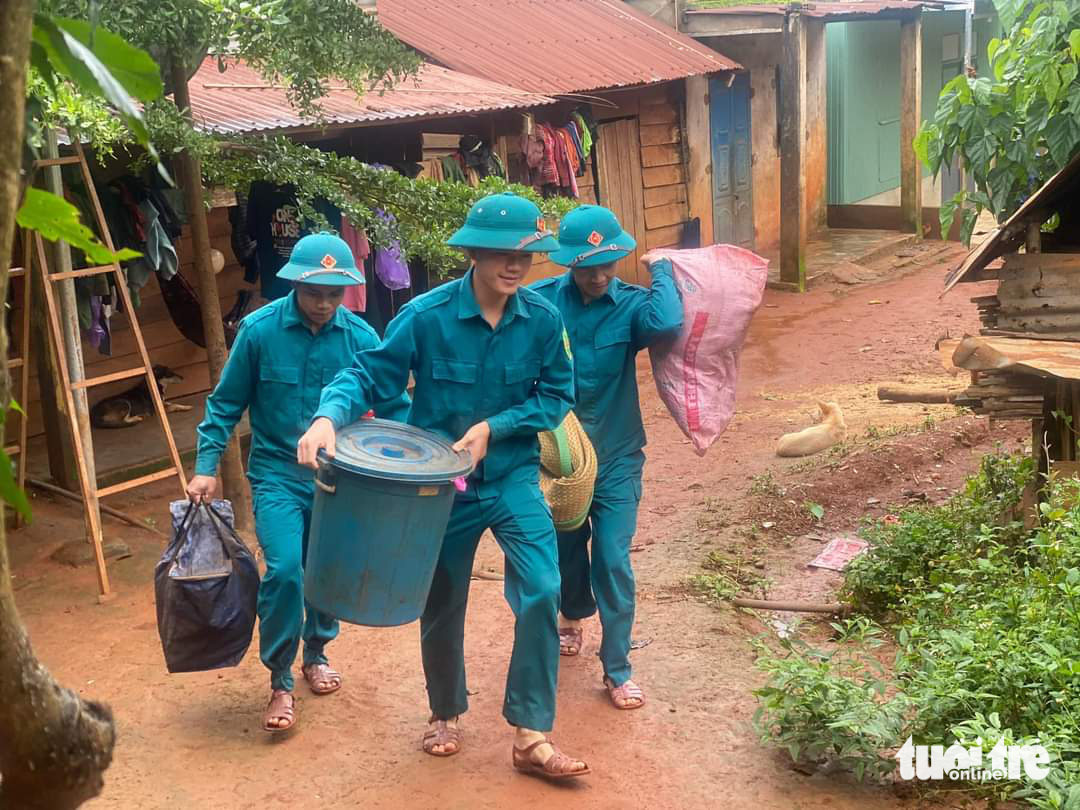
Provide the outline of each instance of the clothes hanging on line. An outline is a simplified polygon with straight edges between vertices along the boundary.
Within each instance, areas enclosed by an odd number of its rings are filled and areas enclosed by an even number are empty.
[[[342,215],[340,235],[352,252],[358,268],[362,268],[371,251],[369,242],[365,231],[356,229],[349,220]],[[343,306],[355,313],[363,313],[366,309],[367,284],[345,286]]]
[[[244,281],[253,285],[259,278],[259,271],[257,245],[251,235],[247,220],[248,210],[248,198],[246,193],[242,191],[236,191],[236,205],[228,208],[228,216],[231,230],[230,239],[232,249],[235,257],[244,269]]]
[[[250,236],[256,242],[260,277],[260,290],[262,297],[270,301],[283,297],[291,291],[291,283],[277,277],[277,273],[287,262],[293,247],[300,238],[319,229],[314,222],[303,221],[295,190],[292,186],[279,186],[261,181],[251,184],[246,217]],[[314,200],[311,206],[333,226],[341,221],[341,211],[326,200]]]

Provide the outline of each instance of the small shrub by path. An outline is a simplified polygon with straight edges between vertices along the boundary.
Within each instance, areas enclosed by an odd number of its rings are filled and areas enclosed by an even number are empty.
[[[829,761],[862,775],[885,776],[897,765],[891,756],[910,736],[916,744],[960,745],[981,748],[986,759],[1000,739],[1010,746],[1038,742],[1051,753],[1050,774],[1040,781],[1027,776],[967,786],[995,798],[1021,800],[1033,807],[1058,810],[1080,806],[1080,551],[1080,481],[1051,481],[1038,528],[1028,532],[1015,517],[1022,489],[1032,472],[1030,459],[989,455],[962,491],[939,506],[917,506],[902,510],[896,523],[877,522],[865,532],[872,548],[847,568],[842,592],[862,615],[834,626],[835,644],[813,646],[792,638],[758,643],[758,665],[769,680],[757,693],[761,705],[756,722],[764,740],[783,747],[803,765]],[[876,649],[886,642],[897,650],[892,666],[883,666]],[[928,783],[930,789],[956,789],[956,783]]]

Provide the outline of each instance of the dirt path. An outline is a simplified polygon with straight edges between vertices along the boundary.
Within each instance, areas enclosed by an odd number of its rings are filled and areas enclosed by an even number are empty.
[[[864,810],[918,806],[879,788],[860,786],[838,776],[805,777],[788,768],[782,756],[759,745],[749,723],[756,704],[749,692],[759,681],[746,639],[763,630],[756,618],[708,606],[685,586],[711,549],[754,558],[774,595],[825,595],[836,578],[804,568],[820,545],[802,535],[811,525],[802,501],[814,500],[827,508],[821,533],[850,527],[866,511],[908,496],[943,497],[999,438],[1014,442],[1022,430],[988,431],[985,421],[960,416],[949,406],[880,406],[873,393],[877,383],[945,377],[932,346],[938,336],[977,328],[967,289],[938,302],[943,270],[939,265],[888,283],[838,291],[820,288],[802,297],[769,292],[743,356],[738,418],[705,459],[696,458],[654,394],[644,355],[639,369],[650,448],[635,559],[640,599],[635,638],[652,642],[634,653],[635,675],[650,697],[645,710],[621,713],[609,708],[599,684],[598,624],[589,624],[583,656],[562,664],[555,740],[590,761],[593,777],[559,789],[512,772],[509,729],[499,715],[513,620],[496,581],[474,581],[465,648],[473,694],[464,753],[448,760],[428,758],[418,748],[426,713],[416,625],[385,631],[346,626],[330,650],[332,663],[345,674],[345,688],[335,696],[316,699],[299,687],[298,730],[285,740],[269,740],[257,727],[268,680],[253,650],[239,668],[222,672],[167,676],[157,637],[150,577],[162,544],[153,536],[109,521],[110,536],[131,544],[134,556],[110,564],[119,598],[103,606],[95,605],[92,570],[62,568],[46,559],[58,542],[80,535],[81,523],[71,507],[38,497],[36,525],[11,537],[19,601],[38,653],[62,682],[113,705],[120,737],[104,794],[90,808],[261,808],[274,806],[500,808],[561,801],[582,809],[700,807]],[[771,450],[778,434],[805,425],[818,395],[840,401],[853,432],[846,457],[835,454],[813,465],[778,460]],[[163,486],[116,504],[165,523],[171,490]],[[480,564],[502,567],[492,544],[484,543]]]

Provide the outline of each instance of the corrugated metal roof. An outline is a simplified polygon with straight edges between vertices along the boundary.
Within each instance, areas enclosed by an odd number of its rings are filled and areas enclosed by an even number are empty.
[[[567,94],[666,81],[740,68],[737,63],[617,0],[404,0],[377,0],[379,21],[399,39],[450,68],[540,93]]]
[[[955,285],[984,269],[990,262],[1006,253],[1016,251],[1025,242],[1027,222],[1032,221],[1045,222],[1061,207],[1072,200],[1080,188],[1080,152],[1071,161],[1025,201],[1017,211],[968,254],[963,263],[947,276],[942,296]]]
[[[397,121],[407,119],[442,117],[489,111],[531,107],[555,103],[555,99],[509,87],[434,65],[423,65],[416,80],[408,79],[382,94],[374,90],[358,98],[350,88],[335,88],[320,102],[327,123],[335,125]],[[222,134],[304,129],[318,125],[303,117],[289,105],[284,88],[269,84],[258,72],[240,62],[230,61],[226,72],[219,72],[216,58],[206,58],[189,84],[193,113],[199,128]]]
[[[760,4],[714,7],[693,7],[685,10],[683,14],[697,16],[745,15],[785,15],[792,11],[796,11],[807,17],[824,18],[875,16],[884,15],[893,12],[913,12],[925,8],[932,9],[945,7],[941,3],[918,0],[851,0],[847,2],[773,4]]]

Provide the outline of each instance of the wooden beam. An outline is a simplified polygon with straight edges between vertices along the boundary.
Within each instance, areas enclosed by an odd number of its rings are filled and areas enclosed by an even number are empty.
[[[921,36],[921,14],[901,22],[900,55],[901,88],[900,153],[901,207],[905,230],[922,235],[922,166],[915,154],[913,143],[921,124],[922,63]]]
[[[1040,223],[1036,221],[1027,223],[1025,247],[1028,254],[1037,254],[1041,252],[1041,227]]]
[[[805,141],[806,77],[806,44],[805,29],[801,14],[794,12],[787,16],[781,67],[780,109],[781,169],[780,277],[782,283],[792,285],[800,291],[805,290],[806,279],[807,214],[805,200],[802,161]]]
[[[689,217],[700,219],[701,243],[704,246],[714,244],[714,221],[712,183],[711,139],[710,132],[708,77],[696,76],[686,79],[686,119],[687,161]],[[649,194],[647,190],[645,202],[648,206]]]
[[[37,378],[38,404],[44,429],[50,476],[60,486],[68,490],[76,490],[80,487],[74,449],[74,439],[59,367],[49,332],[44,286],[43,270],[39,266],[27,275],[27,281],[31,286],[30,353],[33,357]],[[24,409],[31,414],[30,403],[22,402]],[[24,231],[23,239],[31,240],[30,234]]]

